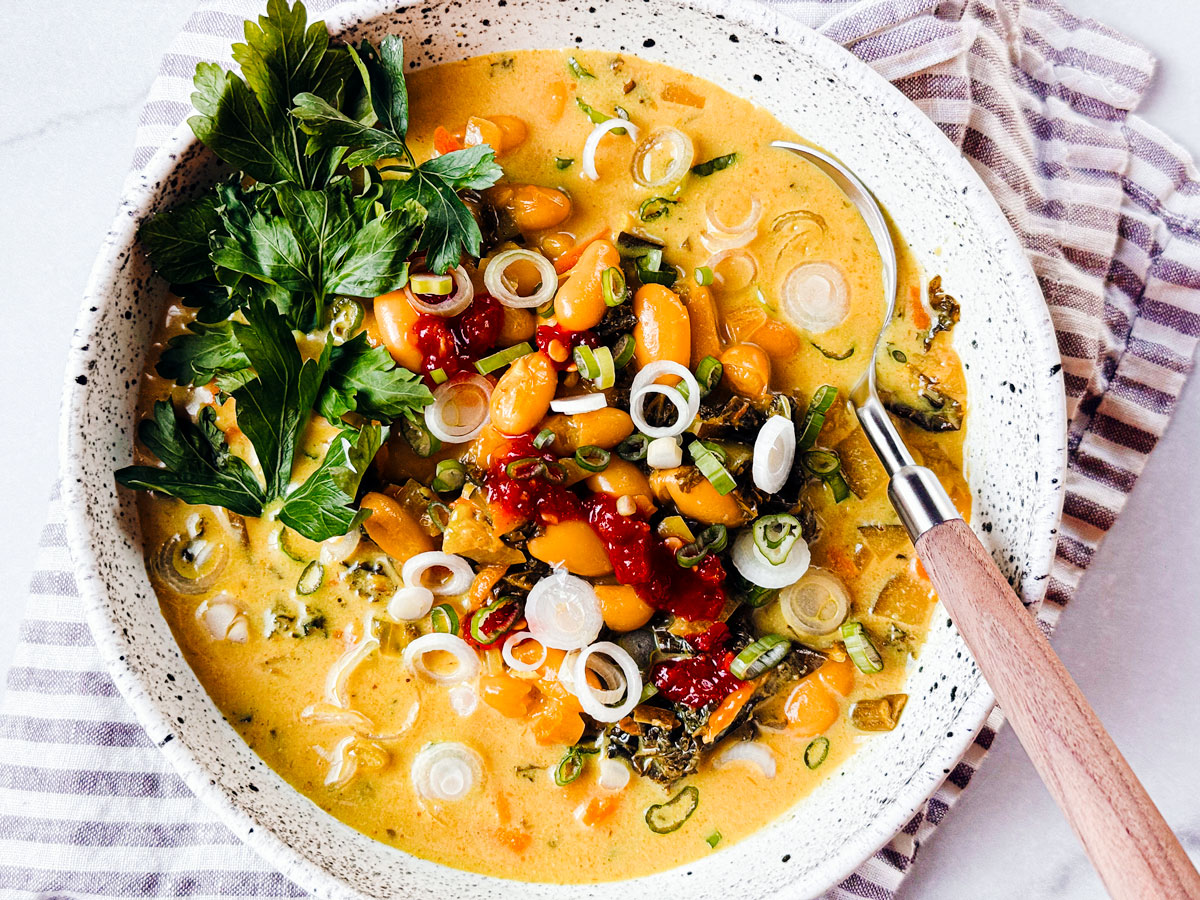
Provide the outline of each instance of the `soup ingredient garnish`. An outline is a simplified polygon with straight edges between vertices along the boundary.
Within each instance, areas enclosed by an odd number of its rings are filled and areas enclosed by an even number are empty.
[[[490,260],[484,272],[484,281],[489,293],[504,305],[513,308],[536,308],[553,299],[554,295],[558,288],[558,276],[553,264],[542,254],[522,249],[513,249],[501,252]],[[518,262],[529,264],[535,268],[541,280],[536,290],[528,296],[520,296],[507,285],[505,278],[505,273],[509,267]]]
[[[783,589],[779,595],[780,610],[789,628],[798,636],[822,636],[831,634],[841,626],[849,612],[849,594],[840,579],[833,573],[813,568],[794,584]]]
[[[541,668],[546,662],[548,655],[548,648],[535,638],[531,632],[527,630],[509,634],[506,638],[502,647],[502,657],[512,670],[520,672],[532,672]],[[527,644],[537,644],[540,651],[538,655],[528,660],[522,660],[515,655],[515,648]]]
[[[418,793],[428,799],[438,801],[457,801],[469,794],[481,781],[483,769],[482,759],[477,752],[460,743],[447,741],[427,745],[417,756],[412,765],[412,782]]]
[[[641,142],[635,150],[631,165],[634,180],[643,187],[658,188],[673,185],[681,181],[688,172],[694,159],[694,145],[690,137],[675,127],[653,133]],[[648,216],[640,210],[641,218],[645,221],[658,216]],[[653,198],[670,203],[678,202],[664,197]],[[665,164],[662,158],[665,153],[666,159]],[[643,202],[642,210],[647,206]]]
[[[627,134],[636,142],[639,137],[639,131],[635,125],[621,118],[612,118],[597,124],[588,137],[585,143],[582,156],[584,176],[593,181],[601,179],[596,167],[596,155],[601,139],[611,131],[615,134]]]
[[[572,672],[573,690],[585,712],[599,722],[616,722],[631,712],[641,700],[642,690],[642,680],[641,673],[636,663],[627,651],[612,642],[602,641],[586,646],[575,660]],[[587,676],[593,657],[607,657],[618,666],[623,684],[610,685],[598,691],[590,685]]]
[[[601,788],[611,791],[620,791],[630,782],[631,774],[629,767],[624,763],[616,759],[605,757],[600,760],[598,765],[599,771],[597,782]]]
[[[777,492],[782,489],[791,472],[796,450],[796,437],[793,421],[780,415],[773,415],[764,424],[755,440],[752,467],[753,479],[756,487],[769,493]]]
[[[840,269],[828,262],[812,262],[798,265],[785,276],[781,291],[781,309],[784,315],[799,328],[814,334],[827,332],[841,324],[850,313],[850,299],[844,276]]]
[[[819,736],[811,741],[806,748],[804,754],[804,759],[806,766],[810,769],[816,769],[824,762],[828,755],[830,747],[830,743],[829,739],[823,736]]]
[[[883,661],[878,651],[867,635],[862,624],[856,621],[848,621],[841,626],[840,633],[847,652],[857,668],[862,672],[870,674],[883,670]]]
[[[469,681],[477,675],[480,667],[479,658],[473,648],[457,635],[437,632],[431,632],[416,638],[403,650],[403,661],[405,665],[418,674],[438,683],[449,684]],[[429,653],[442,652],[450,654],[455,660],[455,667],[448,672],[442,669],[432,670],[426,665],[424,657]]]
[[[740,741],[731,743],[713,759],[714,767],[719,769],[739,761],[749,763],[759,768],[765,777],[772,779],[777,775],[777,765],[775,756],[770,747],[755,741]]]
[[[425,426],[438,440],[455,444],[466,443],[479,436],[490,417],[489,407],[493,391],[493,384],[481,375],[459,375],[437,387],[432,396],[433,404],[425,407]]]
[[[420,312],[445,318],[459,315],[470,306],[474,297],[474,289],[469,276],[465,269],[460,265],[450,270],[447,276],[422,275],[427,278],[450,277],[453,286],[451,291],[424,292],[419,289],[420,283],[414,275],[404,289],[406,298],[412,307]]]
[[[692,174],[702,177],[706,177],[718,171],[724,170],[737,161],[738,155],[735,151],[734,152],[716,157],[693,166],[691,170]]]
[[[434,594],[440,596],[451,596],[465,593],[469,588],[474,577],[474,573],[469,563],[462,557],[440,551],[426,551],[413,556],[404,563],[401,575],[406,585],[413,587],[426,587]],[[449,573],[449,577],[445,577],[440,581],[426,583],[425,576],[428,571],[442,569]]]
[[[739,679],[748,680],[755,678],[781,663],[791,650],[791,644],[783,635],[773,634],[766,634],[750,644],[737,655],[730,665],[730,672]]]
[[[444,603],[433,607],[430,611],[431,625],[434,632],[450,634],[457,634],[459,626],[459,617],[452,604]]]
[[[699,803],[699,789],[692,785],[687,785],[669,800],[664,803],[650,806],[646,811],[645,820],[650,830],[657,834],[667,834],[678,830],[694,813]]]
[[[809,567],[810,553],[808,546],[803,540],[795,540],[786,554],[778,563],[772,562],[759,547],[752,530],[743,530],[734,542],[732,552],[732,560],[739,573],[750,583],[759,587],[777,589],[785,587],[797,581]]]
[[[585,580],[562,571],[558,571],[538,581],[529,592],[525,604],[525,614],[530,631],[537,640],[547,647],[565,650],[579,649],[594,641],[603,626],[603,618],[599,601],[591,584]]]

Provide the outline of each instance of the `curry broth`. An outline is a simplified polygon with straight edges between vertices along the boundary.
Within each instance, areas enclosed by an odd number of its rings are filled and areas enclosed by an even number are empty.
[[[564,747],[538,743],[523,720],[507,718],[482,702],[468,716],[456,711],[452,691],[414,676],[403,666],[385,625],[381,648],[356,667],[344,688],[349,707],[371,721],[357,732],[348,720],[321,721],[329,671],[383,612],[343,582],[328,581],[311,596],[297,597],[294,586],[306,566],[280,547],[276,525],[248,520],[243,541],[227,540],[228,562],[217,585],[204,594],[180,594],[155,574],[162,610],[186,658],[222,713],[273,769],[325,811],[375,839],[445,865],[501,877],[554,882],[589,882],[645,875],[706,855],[715,834],[721,850],[783,814],[852,753],[864,734],[850,725],[845,714],[856,701],[904,691],[906,657],[918,651],[933,595],[898,597],[903,618],[875,616],[880,590],[900,574],[921,585],[908,545],[885,498],[883,476],[849,414],[835,406],[820,442],[858,460],[854,477],[865,494],[836,505],[819,482],[806,489],[821,528],[812,563],[843,575],[852,595],[852,615],[882,633],[900,624],[901,636],[881,649],[887,666],[875,675],[857,674],[829,738],[829,757],[814,771],[802,759],[811,738],[769,732],[763,739],[775,752],[779,768],[773,780],[745,763],[715,770],[710,760],[685,781],[701,791],[697,812],[672,834],[654,834],[645,827],[646,809],[672,795],[636,775],[620,793],[612,816],[592,826],[580,824],[578,812],[597,792],[594,756],[581,778],[561,788],[552,777]],[[528,139],[501,158],[506,180],[561,188],[572,197],[574,211],[562,230],[579,239],[602,228],[653,230],[685,273],[704,264],[710,254],[697,243],[709,203],[726,222],[744,218],[752,192],[763,201],[765,224],[796,208],[816,212],[823,222],[783,234],[766,229],[752,246],[761,262],[757,276],[732,289],[715,288],[726,341],[738,340],[767,311],[780,277],[801,258],[837,260],[847,273],[852,313],[843,324],[811,341],[803,338],[793,359],[776,367],[772,386],[807,396],[824,383],[848,391],[867,363],[881,313],[880,264],[863,221],[827,177],[796,157],[767,147],[772,140],[798,138],[765,111],[712,85],[665,66],[596,50],[574,54],[595,78],[571,79],[560,51],[522,51],[433,67],[410,74],[411,146],[429,155],[436,126],[459,128],[470,116],[513,115],[528,123]],[[652,193],[627,179],[633,144],[628,138],[604,139],[596,159],[601,181],[585,180],[578,157],[593,124],[576,107],[575,96],[600,109],[619,104],[646,134],[666,126],[683,128],[695,140],[697,161],[737,151],[737,164],[705,178],[691,177],[666,216],[644,227],[631,214]],[[416,752],[429,741],[460,741],[484,757],[484,783],[466,802],[436,804],[418,797],[408,772]],[[227,527],[213,510],[143,493],[139,505],[151,573],[160,548],[188,530],[222,533]],[[938,471],[964,512],[970,501],[962,475],[962,430],[937,436],[902,423],[910,448]],[[224,591],[245,609],[247,641],[213,640],[205,623],[206,603]],[[156,376],[151,366],[144,376],[141,411],[171,391],[180,405],[195,398]],[[339,743],[349,739],[358,769],[344,785],[327,785]],[[901,317],[892,329],[893,344],[914,356],[922,350],[916,328]],[[902,249],[900,297],[924,290],[912,254]],[[957,396],[963,396],[958,362],[944,336],[936,347]],[[157,337],[160,346],[190,321],[189,310],[173,305]],[[313,449],[328,441],[333,430],[318,419],[305,436]],[[769,608],[754,614],[763,625],[779,628]],[[664,94],[703,102],[702,107],[664,100]],[[316,465],[298,453],[299,469]],[[372,553],[365,539],[357,554]],[[554,159],[575,160],[561,169]]]

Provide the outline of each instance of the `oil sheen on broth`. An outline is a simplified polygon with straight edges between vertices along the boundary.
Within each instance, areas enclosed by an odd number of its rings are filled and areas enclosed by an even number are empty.
[[[603,229],[652,234],[685,276],[677,290],[700,293],[692,274],[714,255],[703,243],[709,215],[729,224],[745,219],[753,196],[764,206],[758,233],[748,245],[758,269],[750,272],[739,255],[719,267],[711,289],[722,345],[764,345],[772,362],[771,387],[806,400],[823,384],[839,389],[818,444],[836,451],[854,494],[837,504],[820,481],[804,488],[821,535],[812,544],[812,565],[838,575],[850,591],[850,617],[867,625],[885,665],[873,675],[849,665],[836,635],[808,640],[830,654],[835,690],[809,676],[813,697],[786,697],[794,705],[832,703],[836,715],[822,733],[829,755],[814,769],[803,758],[817,734],[792,726],[785,708],[755,741],[773,751],[774,776],[742,760],[717,769],[708,753],[697,771],[668,789],[636,774],[617,792],[598,786],[599,755],[582,755],[583,775],[562,787],[553,778],[566,747],[535,735],[526,716],[507,716],[465,687],[452,689],[418,676],[403,665],[400,653],[413,631],[388,620],[378,591],[402,565],[347,568],[383,556],[368,539],[311,595],[298,595],[297,580],[321,549],[268,520],[231,521],[224,513],[145,493],[139,499],[148,560],[165,616],[194,671],[228,721],[277,773],[328,813],[379,841],[446,865],[492,875],[553,882],[588,882],[637,876],[665,869],[723,849],[783,814],[840,765],[878,723],[851,715],[856,705],[904,694],[907,661],[918,653],[934,597],[885,497],[883,474],[841,399],[864,370],[882,311],[880,262],[862,219],[829,180],[803,161],[767,147],[773,139],[799,139],[764,110],[685,73],[627,55],[585,50],[571,57],[591,76],[574,77],[564,51],[525,51],[441,65],[410,74],[410,146],[429,157],[439,126],[461,138],[471,117],[517,116],[527,128],[525,139],[499,156],[505,183],[558,187],[572,199],[569,219],[526,237],[551,257]],[[932,384],[961,411],[966,389],[948,333],[934,333],[920,311],[939,298],[904,249],[901,261],[899,308],[881,377],[897,403],[909,402]],[[706,176],[691,175],[659,204],[666,212],[643,223],[636,211],[654,193],[629,178],[634,142],[616,134],[601,139],[595,161],[600,180],[585,178],[581,155],[593,126],[576,99],[608,114],[618,105],[645,135],[675,127],[692,138],[696,163],[736,151],[736,163]],[[780,282],[803,261],[832,262],[844,274],[851,312],[841,324],[818,335],[775,324]],[[480,754],[483,783],[463,801],[436,803],[415,792],[410,769],[420,748],[433,741],[460,741]],[[161,577],[163,552],[200,533],[220,538],[221,577],[204,591],[181,593]],[[940,475],[963,512],[970,510],[961,470],[963,429],[938,433],[901,421],[910,448]],[[375,489],[431,480],[434,461],[414,457],[396,430],[376,466]],[[699,805],[680,829],[661,835],[646,827],[647,809],[676,795],[683,784],[698,788]],[[141,409],[172,392],[181,405],[197,398],[156,376],[151,364],[145,373]],[[191,321],[190,310],[175,304],[158,332],[159,347]],[[338,683],[331,671],[365,640],[364,629],[379,638]],[[763,631],[788,633],[779,611],[769,603],[751,617]],[[314,448],[329,440],[332,428],[315,416],[304,438]],[[494,650],[481,661],[485,677],[504,668]],[[409,552],[436,547],[436,539],[421,531]],[[315,465],[300,453],[296,478]],[[368,303],[367,331],[377,339]]]

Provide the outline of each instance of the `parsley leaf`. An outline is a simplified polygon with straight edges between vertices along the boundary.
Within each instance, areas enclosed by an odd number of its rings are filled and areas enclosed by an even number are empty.
[[[206,385],[214,379],[248,368],[250,363],[234,335],[232,323],[226,321],[215,324],[192,323],[187,332],[170,339],[156,366],[159,375],[182,385]]]
[[[266,481],[266,494],[269,500],[282,497],[289,483],[298,435],[306,423],[329,361],[328,346],[320,359],[303,362],[294,337],[283,316],[271,304],[255,299],[244,309],[247,324],[233,323],[234,333],[256,374],[255,378],[233,392],[236,403],[238,426],[252,442]]]
[[[344,534],[367,517],[367,513],[353,507],[363,475],[385,439],[388,430],[371,423],[360,430],[344,429],[332,441],[320,466],[297,488],[288,494],[279,513],[279,518],[287,525],[314,542]]]
[[[212,264],[209,259],[210,235],[222,227],[216,196],[210,193],[155,216],[139,228],[138,236],[150,257],[156,271],[163,277],[173,282],[184,284],[201,281],[212,276]]]
[[[260,16],[257,23],[245,23],[246,43],[233,45],[233,57],[240,65],[243,78],[212,63],[197,65],[192,100],[199,114],[188,119],[195,135],[225,162],[263,183],[290,181],[310,187],[322,185],[331,178],[342,155],[339,148],[312,155],[305,154],[303,136],[289,116],[292,97],[303,91],[336,103],[353,65],[346,50],[329,46],[329,34],[322,21],[308,26],[304,5],[298,2],[290,8],[285,0],[268,0],[266,16]]]
[[[403,203],[366,223],[349,241],[338,256],[336,268],[325,273],[324,287],[327,292],[348,294],[354,296],[378,296],[403,287],[407,283],[409,269],[408,258],[417,246],[417,231],[426,219],[426,210],[416,203]]]
[[[418,375],[396,365],[386,348],[370,346],[364,333],[359,335],[332,350],[329,368],[317,402],[317,410],[331,422],[338,422],[346,413],[355,412],[367,418],[388,422],[404,416],[414,422],[419,420],[420,410],[432,402],[432,394]]]
[[[417,167],[407,181],[388,182],[392,187],[392,208],[407,201],[415,201],[427,210],[427,218],[417,247],[426,253],[427,264],[433,272],[443,272],[457,264],[463,252],[476,257],[481,251],[482,235],[474,216],[457,195],[457,191],[467,189],[481,190],[491,186],[503,173],[494,160],[494,151],[488,145],[478,145],[428,160]]]
[[[139,424],[139,439],[163,462],[163,467],[131,466],[118,470],[116,476],[118,482],[130,488],[151,490],[181,499],[189,504],[215,504],[245,516],[260,516],[264,500],[263,490],[250,465],[230,452],[224,436],[217,426],[215,409],[203,406],[195,423],[177,415],[169,401],[155,403],[153,415]]]

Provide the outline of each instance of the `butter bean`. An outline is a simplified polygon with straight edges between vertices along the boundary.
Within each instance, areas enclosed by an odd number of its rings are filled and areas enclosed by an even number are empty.
[[[517,359],[500,378],[493,392],[490,405],[492,424],[504,434],[517,435],[533,430],[546,415],[557,388],[557,371],[549,358],[541,352],[535,352]]]

